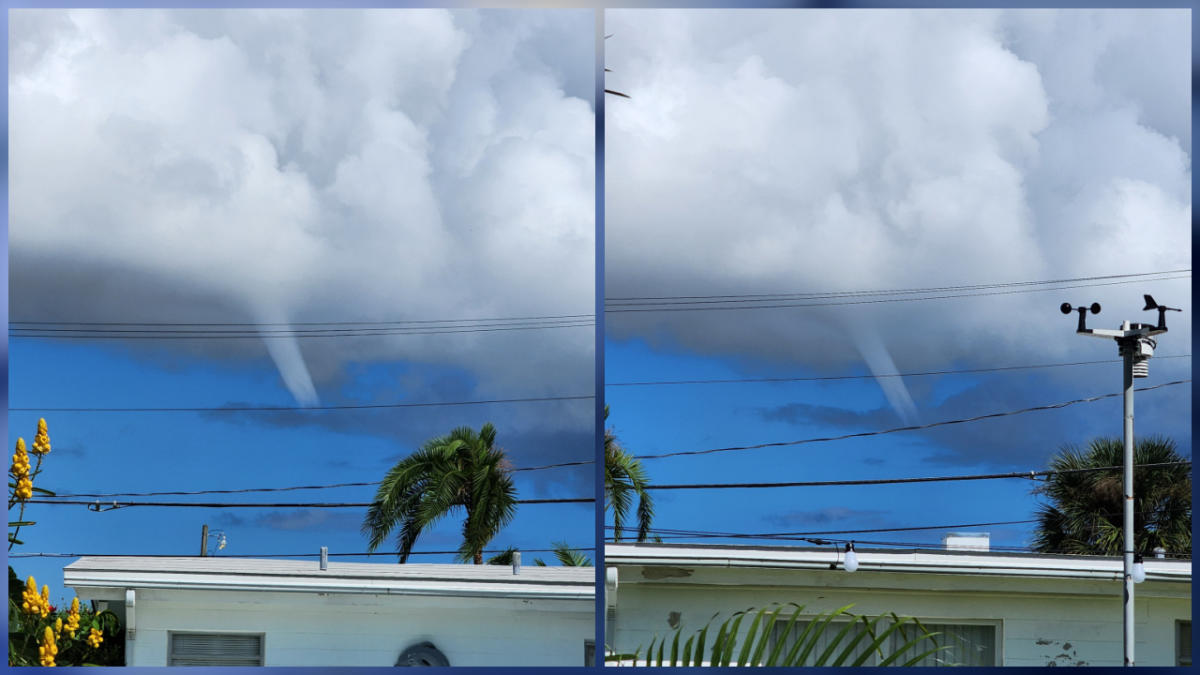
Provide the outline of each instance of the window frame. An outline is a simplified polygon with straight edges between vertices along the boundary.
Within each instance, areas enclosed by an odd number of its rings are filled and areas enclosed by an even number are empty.
[[[1174,644],[1175,642],[1175,666],[1190,666],[1194,663],[1191,653],[1192,623],[1190,619],[1178,619],[1174,622],[1175,626]],[[1184,663],[1183,642],[1182,636],[1186,634],[1188,637],[1188,653],[1186,656],[1187,663]]]
[[[936,618],[914,617],[924,626],[935,624],[965,626],[991,626],[994,630],[994,664],[985,666],[972,666],[975,667],[1000,667],[1004,666],[1003,639],[1003,619],[955,618]],[[797,623],[805,622],[810,623],[815,619],[822,619],[820,615],[801,616]],[[773,648],[777,638],[773,636],[767,649]],[[845,619],[833,619],[832,624],[846,623]],[[876,667],[874,663],[864,664],[864,667]]]

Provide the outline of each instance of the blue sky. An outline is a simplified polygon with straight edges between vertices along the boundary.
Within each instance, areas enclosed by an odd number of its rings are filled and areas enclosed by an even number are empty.
[[[421,438],[438,435],[459,424],[477,428],[488,420],[498,425],[498,440],[518,467],[589,456],[589,431],[549,438],[512,432],[503,425],[508,411],[499,405],[462,408],[443,414],[424,409],[302,413],[311,417],[347,418],[362,430],[339,430],[325,424],[270,424],[269,413],[46,413],[53,447],[37,485],[60,493],[224,489],[375,481],[400,457],[417,448]],[[21,531],[25,545],[13,551],[198,555],[201,525],[226,532],[226,554],[314,553],[323,545],[335,553],[364,552],[367,544],[359,531],[363,509],[229,509],[131,508],[94,514],[81,506],[30,506],[26,515],[39,524]],[[183,358],[150,364],[136,359],[125,349],[14,339],[10,372],[13,407],[48,406],[222,406],[237,392],[236,400],[262,405],[295,405],[268,359],[232,365]],[[522,506],[514,523],[496,540],[497,547],[548,548],[555,539],[589,547],[593,518],[589,504]],[[587,496],[592,486],[589,466],[516,474],[520,498]],[[372,487],[257,494],[127,498],[146,501],[369,502],[375,493]],[[12,561],[21,574],[31,574],[57,591],[61,584],[62,559],[24,559]],[[457,523],[449,519],[421,538],[416,551],[444,551],[458,548]],[[11,412],[9,434],[31,441],[39,413]],[[394,378],[395,367],[363,368],[345,395],[372,379]],[[451,562],[453,555],[415,556],[413,562]],[[356,400],[381,401],[380,395]]]
[[[652,454],[794,440],[903,426],[873,379],[830,382],[743,383],[654,386],[614,386],[610,383],[702,379],[732,379],[763,376],[732,359],[651,348],[638,339],[606,341],[606,401],[612,412],[608,422],[623,446],[633,454]],[[1067,443],[1084,443],[1097,435],[1120,435],[1121,401],[1117,398],[1060,410],[1040,412],[974,423],[971,432],[957,427],[816,444],[715,454],[643,460],[651,482],[670,484],[857,480],[1044,470],[1046,457]],[[656,527],[732,533],[805,532],[1021,521],[1036,517],[1031,481],[1018,479],[907,485],[812,487],[734,490],[654,491]],[[926,422],[1035,406],[1119,391],[1120,363],[1061,368],[1074,374],[1068,383],[1039,390],[1047,381],[1022,371],[981,376],[955,375],[920,377],[928,394],[915,398]],[[1187,385],[1137,395],[1137,433],[1163,433],[1176,439],[1184,456],[1190,456]],[[982,527],[860,534],[828,534],[824,538],[939,546],[947,531],[988,531],[995,547],[1028,547],[1031,523]],[[777,410],[797,403],[865,414],[857,423],[781,417]],[[1188,358],[1152,362],[1152,377],[1137,386],[1188,377]],[[1105,342],[1085,358],[1082,354],[1090,344],[1066,326],[1063,339],[1079,339],[1082,361],[1110,358]],[[813,370],[771,368],[767,377],[813,377]],[[960,405],[938,405],[957,396],[964,398]],[[844,374],[869,375],[864,367]]]
[[[431,437],[491,421],[515,468],[593,459],[594,402],[590,399],[402,409],[236,413],[44,412],[56,407],[336,406],[594,395],[594,56],[592,11],[527,12],[430,9],[393,11],[17,10],[10,15],[10,321],[183,323],[187,329],[250,331],[249,339],[53,339],[10,337],[10,406],[35,410],[10,413],[8,441],[32,440],[38,416],[47,418],[53,445],[38,485],[63,493],[227,489],[372,481]],[[359,528],[365,510],[131,508],[96,514],[77,506],[32,506],[20,551],[195,555],[203,523],[227,535],[226,555],[365,551]],[[543,550],[556,541],[592,547],[595,515],[587,504],[525,505],[493,545]],[[591,497],[594,472],[587,465],[514,474],[520,499]],[[411,322],[404,327],[463,326],[464,330],[362,336],[365,323],[338,337],[260,337],[254,333],[309,328],[313,322]],[[371,487],[197,498],[273,502],[370,501]],[[14,566],[60,594],[62,560],[22,559]],[[457,524],[447,519],[419,540],[417,551],[457,549]],[[538,320],[515,331],[509,318],[564,316],[577,321]],[[452,555],[413,557],[413,561],[450,562]]]
[[[606,103],[606,396],[612,429],[633,455],[748,445],[893,428],[1026,408],[1121,391],[1119,364],[961,375],[888,377],[904,373],[1117,359],[1114,343],[1076,336],[1074,318],[1060,315],[1059,303],[1104,305],[1093,328],[1156,318],[1142,309],[1142,293],[1183,309],[1159,341],[1158,356],[1191,354],[1191,273],[1005,288],[969,297],[896,302],[900,290],[1191,270],[1191,51],[1187,15],[1176,11],[871,10],[755,11],[612,10],[606,14],[608,86],[631,96]],[[1059,447],[1121,432],[1121,401],[1116,399],[924,431],[787,447],[645,460],[651,481],[665,484],[841,480],[1042,470]],[[1030,519],[1037,508],[1027,480],[912,485],[655,492],[657,527],[740,533],[862,529]],[[1138,394],[1136,434],[1167,434],[1191,457],[1190,384]],[[631,298],[744,296],[754,294],[826,294],[774,302],[782,308],[728,309],[767,302],[705,300],[722,311],[628,311]],[[616,381],[880,375],[842,381],[618,387]],[[1142,386],[1190,378],[1191,358],[1157,358]],[[839,538],[939,544],[944,531],[844,535]],[[984,526],[995,546],[1026,546],[1029,525]],[[892,295],[845,296],[864,291],[893,291]]]

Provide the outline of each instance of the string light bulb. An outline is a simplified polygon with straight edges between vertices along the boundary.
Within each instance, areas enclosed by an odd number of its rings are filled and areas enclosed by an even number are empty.
[[[1144,582],[1146,578],[1146,574],[1142,556],[1139,554],[1135,554],[1133,566],[1131,572],[1131,576],[1134,583],[1137,584]]]
[[[844,568],[847,572],[854,573],[858,568],[859,563],[854,548],[853,542],[848,542],[845,549]]]

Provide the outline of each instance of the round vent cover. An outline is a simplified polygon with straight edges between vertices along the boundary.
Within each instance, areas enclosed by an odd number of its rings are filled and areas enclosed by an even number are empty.
[[[423,642],[405,649],[400,655],[395,665],[399,667],[421,667],[425,666],[440,667],[450,666],[448,659],[431,642]]]

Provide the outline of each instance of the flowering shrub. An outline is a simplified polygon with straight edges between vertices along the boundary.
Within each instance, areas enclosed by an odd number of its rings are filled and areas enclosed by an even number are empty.
[[[8,662],[9,666],[33,666],[124,665],[124,647],[123,632],[116,615],[109,611],[96,611],[90,607],[81,607],[78,597],[73,598],[69,610],[61,611],[51,604],[49,586],[44,584],[39,592],[35,577],[29,576],[23,584],[11,566],[9,570],[9,627]],[[34,522],[24,520],[24,511],[35,492],[53,497],[54,492],[33,486],[33,481],[40,474],[42,460],[52,450],[45,420],[40,419],[32,448],[27,450],[24,439],[18,439],[9,472],[10,480],[9,509],[19,506],[18,520],[9,522],[9,549],[22,543],[16,536],[21,527],[33,526]],[[31,466],[30,453],[36,457],[36,462]]]
[[[110,610],[97,612],[87,607],[81,607],[78,597],[74,598],[68,611],[52,611],[49,601],[49,590],[47,585],[38,593],[35,578],[30,576],[23,585],[10,566],[9,571],[10,598],[9,607],[9,666],[34,665],[48,666],[81,665],[124,665],[122,631],[117,618]]]

